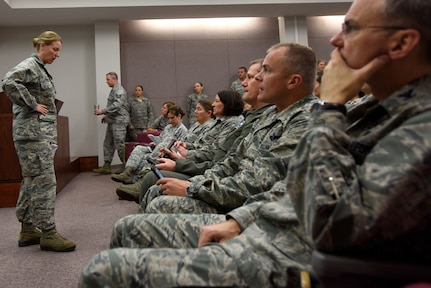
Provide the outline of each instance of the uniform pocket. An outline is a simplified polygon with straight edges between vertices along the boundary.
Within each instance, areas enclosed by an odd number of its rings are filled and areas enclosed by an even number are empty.
[[[13,137],[15,141],[20,140],[37,140],[41,138],[41,130],[40,123],[38,120],[37,115],[33,115],[33,116],[25,118],[14,119],[13,124]]]
[[[49,142],[45,141],[42,142],[38,141],[18,141],[15,145],[20,164],[21,165],[22,175],[25,177],[30,177],[37,176],[42,174],[46,174],[53,173],[53,158],[50,152],[50,146]]]

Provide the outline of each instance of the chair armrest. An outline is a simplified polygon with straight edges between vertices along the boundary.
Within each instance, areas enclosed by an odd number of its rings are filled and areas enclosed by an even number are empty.
[[[157,131],[151,132],[145,131],[143,132],[138,132],[137,135],[137,142],[144,143],[151,143],[152,141],[148,136],[149,134],[153,135],[158,136],[163,132],[161,131]]]

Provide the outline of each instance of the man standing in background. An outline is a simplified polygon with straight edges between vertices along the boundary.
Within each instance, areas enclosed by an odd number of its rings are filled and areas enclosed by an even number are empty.
[[[238,79],[232,82],[231,86],[229,87],[233,90],[238,92],[242,96],[244,93],[244,86],[243,88],[242,83],[246,78],[247,72],[247,68],[242,66],[243,67],[239,67],[237,71]]]
[[[125,139],[127,131],[127,126],[129,122],[129,115],[126,108],[127,98],[126,90],[118,83],[118,75],[114,72],[110,72],[106,74],[106,81],[108,86],[112,88],[107,101],[107,105],[105,109],[94,109],[94,115],[104,115],[100,122],[108,124],[106,131],[103,148],[104,152],[104,164],[103,166],[93,170],[93,172],[103,174],[111,174],[111,164],[115,150],[117,150],[118,155],[122,163],[122,167],[117,173],[124,169],[125,163],[125,155],[124,151],[125,147]]]

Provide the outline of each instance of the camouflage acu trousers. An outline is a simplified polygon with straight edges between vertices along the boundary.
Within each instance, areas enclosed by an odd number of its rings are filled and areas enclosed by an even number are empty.
[[[112,236],[111,245],[113,249],[103,251],[95,256],[84,269],[79,280],[79,287],[176,287],[180,286],[207,287],[286,287],[286,268],[292,266],[303,268],[309,263],[311,250],[303,241],[304,234],[298,228],[297,222],[293,221],[290,225],[276,226],[265,220],[259,220],[252,224],[238,236],[224,243],[213,243],[200,248],[195,248],[198,242],[199,233],[202,226],[221,222],[225,220],[225,215],[205,214],[196,215],[178,214],[139,214],[128,216],[118,221],[115,226]]]
[[[138,172],[142,170],[149,163],[145,160],[152,155],[152,151],[150,147],[141,145],[136,145],[138,146],[135,146],[126,162],[126,167],[130,167],[132,168],[134,172]]]
[[[115,224],[112,232],[111,239],[110,248],[117,248],[121,247],[134,248],[159,248],[163,247],[180,248],[190,248],[197,247],[200,231],[202,226],[223,222],[227,219],[225,215],[211,214],[194,215],[180,214],[166,214],[162,215],[154,214],[137,214],[124,217]]]
[[[107,127],[103,146],[104,152],[104,161],[110,163],[111,163],[116,149],[120,160],[124,163],[125,151],[125,141],[127,130],[127,124],[121,123],[108,123]]]
[[[52,155],[50,143],[47,141],[15,141],[15,145],[21,168],[23,178],[21,185],[16,208],[16,214],[19,221],[25,223],[31,224],[43,230],[47,230],[55,228],[54,211],[56,192],[56,179],[54,169],[54,160]]]
[[[96,255],[84,269],[79,282],[79,287],[155,287],[200,286],[229,286],[242,287],[246,286],[235,261],[219,245],[210,245],[196,250],[200,229],[203,225],[214,224],[224,221],[225,215],[129,215],[118,221],[114,228],[112,238],[111,247],[125,246],[130,248],[118,248],[104,251]]]
[[[155,198],[163,194],[162,193],[159,188],[159,186],[155,185],[158,179],[153,173],[146,173],[142,180],[142,183],[140,197],[140,201],[141,211],[145,211],[148,204]],[[190,176],[183,174],[169,171],[161,170],[164,177],[170,178],[174,178],[184,180],[189,180]],[[174,213],[180,213],[178,212],[171,212]]]
[[[219,212],[215,207],[207,203],[197,199],[186,197],[168,196],[164,196],[158,185],[152,185],[158,180],[152,173],[147,173],[143,179],[140,197],[140,210],[141,212],[157,214],[172,214],[190,214],[211,213],[218,214]],[[163,176],[184,180],[188,180],[190,176],[176,172],[162,171]]]
[[[220,212],[213,206],[201,200],[187,197],[173,196],[169,196],[162,195],[155,197],[149,202],[144,210],[140,209],[146,213],[163,214],[170,213],[179,214],[181,213],[190,214],[212,213],[216,214]],[[152,195],[149,192],[147,196]]]

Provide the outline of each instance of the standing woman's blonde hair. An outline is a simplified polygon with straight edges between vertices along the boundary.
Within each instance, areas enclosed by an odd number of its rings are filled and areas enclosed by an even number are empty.
[[[39,52],[40,44],[43,43],[49,45],[53,42],[58,41],[62,42],[62,40],[60,36],[55,32],[51,31],[45,31],[39,35],[39,37],[33,39],[33,45],[37,52],[38,50]]]

